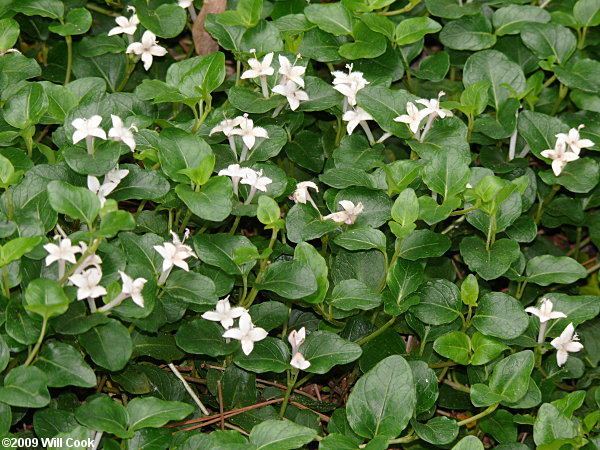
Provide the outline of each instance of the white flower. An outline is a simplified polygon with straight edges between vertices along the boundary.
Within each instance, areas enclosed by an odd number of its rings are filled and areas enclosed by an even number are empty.
[[[279,55],[278,58],[280,66],[278,73],[283,76],[283,84],[289,81],[293,82],[300,87],[304,87],[305,85],[303,77],[305,73],[306,68],[302,66],[296,66],[291,63],[288,58],[282,55]]]
[[[272,179],[262,175],[262,170],[257,171],[249,170],[245,174],[241,181],[242,184],[250,185],[254,190],[258,190],[263,192],[267,192],[267,186],[272,183]]]
[[[568,358],[568,353],[573,353],[578,352],[583,349],[583,345],[579,342],[579,337],[574,331],[574,327],[572,323],[568,324],[560,335],[560,336],[552,340],[551,344],[557,351],[557,363],[559,367],[562,367],[566,362]]]
[[[75,255],[82,252],[81,247],[72,245],[71,239],[65,238],[59,240],[59,244],[49,243],[42,247],[48,252],[48,254],[45,259],[46,267],[57,261],[65,261],[74,264],[76,263],[76,259]]]
[[[242,73],[241,78],[244,79],[254,78],[273,75],[274,74],[274,70],[271,66],[274,54],[273,52],[266,54],[261,63],[256,57],[248,60],[248,64],[250,65],[251,69],[247,70]]]
[[[154,248],[163,258],[163,264],[162,268],[163,272],[167,272],[175,266],[179,267],[186,271],[189,271],[189,267],[185,259],[196,256],[191,247],[183,243],[174,232],[170,231],[173,237],[173,242],[166,242],[161,246],[156,244]]]
[[[127,47],[126,53],[133,53],[140,56],[144,64],[144,69],[148,71],[153,62],[153,56],[163,56],[167,53],[166,49],[158,45],[157,46],[156,35],[147,29],[142,36],[141,42],[134,42]]]
[[[554,149],[543,150],[540,155],[546,158],[552,159],[552,169],[555,175],[555,176],[559,176],[568,163],[579,159],[579,157],[576,153],[572,152],[566,150],[566,143],[558,139],[556,143]]]
[[[328,215],[323,218],[328,219],[340,223],[353,224],[356,220],[359,214],[363,211],[364,207],[360,201],[356,206],[353,202],[346,200],[342,200],[338,203],[343,207],[343,211],[336,212]]]
[[[254,347],[254,343],[262,340],[266,338],[268,334],[264,329],[253,325],[250,315],[247,313],[243,313],[239,319],[238,328],[231,328],[225,331],[222,337],[234,339],[241,341],[241,344],[244,354],[249,355],[252,351]]]
[[[289,104],[291,110],[294,111],[299,107],[301,101],[305,101],[309,100],[308,94],[304,91],[300,89],[296,83],[292,81],[288,81],[284,84],[280,84],[276,86],[272,89],[272,92],[285,96]]]
[[[72,275],[69,279],[78,289],[77,294],[77,299],[80,300],[90,298],[96,298],[106,294],[107,292],[105,288],[99,284],[103,274],[99,268],[94,267],[84,271],[81,273]]]
[[[75,273],[80,273],[89,267],[92,266],[98,269],[100,269],[102,263],[102,259],[94,253],[87,256],[83,262],[79,266]],[[88,246],[84,242],[80,242],[81,253],[84,254],[87,252]]]
[[[309,192],[309,188],[313,189],[318,193],[318,186],[313,182],[307,181],[297,183],[296,188],[291,197],[290,197],[295,203],[299,203],[306,204],[307,202],[312,200]]]
[[[248,149],[252,149],[256,141],[256,137],[263,138],[269,138],[267,131],[261,127],[255,127],[252,119],[249,119],[247,114],[244,114],[244,116],[239,118],[239,127],[232,130],[231,134],[241,136],[244,143]]]
[[[408,102],[406,105],[407,114],[404,114],[393,119],[394,121],[407,124],[414,135],[418,132],[419,128],[421,122],[425,116],[422,111],[419,110],[414,103]]]
[[[134,303],[143,308],[144,306],[144,299],[142,295],[142,291],[147,280],[143,278],[139,278],[135,279],[135,280],[123,272],[119,271],[122,281],[122,294],[127,297],[131,297]]]
[[[539,318],[540,323],[544,323],[550,320],[555,319],[565,318],[567,317],[563,312],[553,311],[553,305],[552,301],[546,298],[543,298],[539,308],[533,307],[529,307],[525,309],[525,311]]]
[[[243,178],[251,172],[255,172],[251,169],[242,167],[238,164],[231,164],[225,169],[223,169],[218,172],[218,176],[227,176],[231,177],[233,181]]]
[[[578,128],[571,128],[568,133],[559,133],[556,135],[557,141],[563,142],[567,145],[569,150],[570,150],[577,155],[579,155],[581,150],[585,148],[594,147],[594,142],[588,139],[580,139],[579,130],[586,125],[581,124]]]
[[[182,8],[187,8],[193,4],[192,0],[178,0],[178,6],[180,6]]]
[[[311,365],[309,361],[308,362],[300,352],[296,352],[292,358],[290,362],[291,366],[300,370],[306,370]]]
[[[227,137],[233,136],[235,134],[234,131],[239,125],[244,118],[245,117],[239,116],[233,119],[225,119],[219,123],[220,124],[211,129],[209,136],[215,133],[221,132]]]
[[[440,98],[445,95],[445,91],[440,91],[437,99],[420,99],[415,101],[420,104],[426,106],[422,111],[421,109],[421,114],[423,114],[423,117],[432,115],[437,116],[441,118],[450,117],[454,114],[449,110],[441,108],[440,103]]]
[[[344,121],[348,122],[347,127],[348,134],[351,135],[354,130],[361,122],[369,120],[373,120],[373,117],[368,113],[361,108],[359,107],[354,110],[349,110],[345,112],[342,118]]]
[[[346,97],[349,105],[354,106],[356,105],[356,96],[358,92],[370,83],[363,77],[363,73],[358,71],[352,73],[352,65],[347,65],[349,72],[347,73],[340,71],[333,71],[332,74],[334,77],[333,83],[335,91],[336,90]]]
[[[136,143],[131,130],[138,131],[137,127],[133,123],[130,127],[126,128],[121,118],[115,115],[111,115],[112,123],[112,127],[109,131],[108,136],[116,141],[120,141],[127,145],[131,149],[132,153],[136,147]]]
[[[288,341],[292,348],[292,354],[297,353],[300,346],[305,340],[306,336],[306,331],[304,326],[300,330],[296,331],[297,330],[292,330],[288,336]]]
[[[117,187],[121,180],[127,176],[130,170],[125,169],[121,170],[117,168],[114,168],[105,175],[103,183],[101,185],[97,177],[87,175],[87,185],[89,190],[96,194],[100,202],[101,206],[104,206],[107,196]]]
[[[123,16],[116,17],[115,20],[117,26],[113,28],[108,32],[108,36],[111,36],[121,34],[133,35],[137,29],[137,25],[140,23],[137,15],[133,14],[129,19]]]
[[[88,119],[78,118],[72,121],[72,126],[76,129],[72,136],[73,143],[75,144],[84,139],[88,137],[97,137],[103,139],[107,138],[105,131],[99,127],[102,121],[102,117],[98,115],[94,115]]]
[[[226,298],[218,301],[216,305],[215,311],[208,311],[202,314],[202,318],[211,321],[220,322],[221,326],[226,330],[232,327],[234,323],[234,319],[241,317],[243,314],[247,314],[247,310],[242,307],[235,307],[231,308],[229,300],[229,295]]]

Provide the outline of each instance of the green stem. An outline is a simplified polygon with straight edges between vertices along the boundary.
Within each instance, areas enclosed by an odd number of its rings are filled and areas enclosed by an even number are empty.
[[[410,443],[420,438],[418,436],[414,434],[414,430],[411,430],[409,434],[403,437],[398,438],[394,439],[388,441],[388,445],[395,444],[399,444]]]
[[[289,402],[289,398],[297,380],[299,372],[297,369],[293,369],[293,374],[290,380],[288,380],[287,388],[284,397],[281,407],[280,412],[280,417],[283,418]]]
[[[8,300],[10,297],[10,282],[9,277],[8,266],[6,266],[2,268],[2,286],[4,295]]]
[[[255,299],[258,293],[259,289],[257,286],[259,285],[261,281],[265,271],[268,264],[268,258],[266,258],[261,261],[258,274],[257,275],[253,286],[248,296],[245,300],[243,304],[241,303],[239,304],[247,309],[251,306]],[[272,235],[268,247],[271,251],[272,250],[276,241],[277,235],[279,230],[274,228],[272,231]]]
[[[579,255],[579,250],[581,245],[582,235],[582,228],[580,225],[576,230],[576,236],[575,251],[573,257],[576,261],[578,259]]]
[[[357,344],[361,346],[367,343],[380,335],[384,332],[394,324],[397,318],[398,317],[392,317],[391,319],[375,331],[372,333],[356,341]]]
[[[67,61],[66,72],[65,76],[64,85],[68,84],[70,82],[72,66],[73,56],[72,41],[72,37],[70,36],[65,36],[65,39],[67,47]]]
[[[535,221],[536,225],[540,222],[543,215],[544,208],[549,204],[556,194],[560,189],[560,185],[553,185],[551,190],[541,202],[539,202],[538,207],[534,221]]]
[[[108,16],[115,17],[119,16],[119,14],[117,13],[101,7],[93,3],[89,2],[85,5],[87,9],[103,14]]]
[[[241,216],[236,216],[236,217],[232,226],[229,232],[230,235],[234,235],[240,222],[241,218]]]
[[[443,383],[449,386],[453,389],[459,391],[467,393],[470,393],[471,391],[469,387],[459,383],[447,379],[443,379]]]
[[[490,406],[480,413],[476,415],[463,420],[457,423],[458,426],[463,426],[469,424],[478,420],[490,414],[495,411],[498,407],[500,403],[496,403]]]
[[[588,28],[584,26],[581,32],[580,37],[578,44],[578,49],[583,49],[585,46],[585,44]]]
[[[192,213],[190,209],[188,209],[185,214],[183,218],[182,222],[180,226],[179,231],[180,234],[184,232],[187,226],[192,215]]]
[[[410,3],[404,7],[400,9],[391,11],[383,11],[376,13],[383,16],[393,16],[402,14],[410,11],[414,8],[419,4],[421,3],[421,0],[417,0]]]
[[[46,331],[48,319],[45,315],[42,322],[42,327],[37,341],[24,364],[24,366],[29,366],[38,353],[43,341]]]

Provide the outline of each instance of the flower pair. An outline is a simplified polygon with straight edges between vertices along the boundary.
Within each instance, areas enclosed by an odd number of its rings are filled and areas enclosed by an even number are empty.
[[[183,240],[180,240],[177,234],[172,231],[170,232],[172,236],[172,242],[166,242],[161,245],[155,245],[154,248],[163,258],[162,271],[158,281],[159,286],[165,283],[173,267],[179,267],[185,271],[189,271],[189,265],[185,260],[190,257],[197,257],[189,245],[185,244],[185,240],[189,237],[189,230],[186,229]]]
[[[551,344],[557,351],[556,355],[558,367],[562,367],[566,363],[569,353],[578,352],[583,349],[583,345],[579,341],[578,335],[575,332],[573,323],[569,323],[558,337],[552,340]],[[525,311],[538,317],[540,322],[540,330],[538,336],[538,343],[541,344],[545,341],[545,335],[548,322],[555,319],[567,318],[567,315],[558,311],[553,311],[553,302],[545,297],[542,301],[539,308],[533,307],[526,308]]]
[[[407,124],[409,128],[416,138],[422,141],[429,130],[436,117],[444,118],[453,116],[452,112],[441,107],[440,98],[445,95],[445,92],[439,91],[437,99],[420,99],[415,102],[426,107],[420,110],[413,102],[408,102],[406,105],[406,114],[394,118],[394,121]],[[428,120],[421,134],[421,123],[426,117]]]
[[[209,136],[215,133],[222,132],[226,137],[231,138],[236,135],[241,137],[244,144],[247,149],[250,150],[254,147],[257,138],[269,138],[267,131],[263,127],[255,126],[253,120],[249,118],[247,113],[242,116],[239,116],[232,119],[225,119],[222,121],[210,131]],[[232,149],[237,156],[235,144]],[[241,161],[245,160],[244,156],[239,158]]]
[[[121,170],[118,167],[111,170],[105,175],[102,184],[97,177],[88,175],[87,182],[88,189],[97,195],[101,206],[104,206],[107,196],[118,186],[122,179],[126,177],[129,173],[129,170],[125,169]]]
[[[100,115],[94,115],[89,118],[78,118],[72,121],[72,125],[75,129],[72,136],[73,144],[76,144],[85,138],[88,145],[88,152],[93,154],[93,139],[96,137],[104,140],[108,139],[106,133],[100,126],[103,119]],[[116,141],[120,141],[129,147],[131,151],[135,151],[136,143],[132,131],[138,132],[137,127],[133,124],[126,128],[121,118],[115,115],[111,115],[112,126],[109,130],[108,136]]]
[[[250,187],[250,191],[246,200],[245,203],[249,205],[257,191],[266,192],[267,190],[267,186],[272,183],[272,179],[263,175],[262,170],[256,171],[250,168],[242,167],[238,164],[231,164],[225,169],[220,170],[218,173],[219,176],[227,176],[231,178],[234,192],[236,196],[238,195],[239,183],[251,186]]]
[[[583,124],[576,128],[571,128],[568,133],[558,133],[555,137],[557,138],[554,149],[548,149],[541,152],[541,156],[552,160],[551,166],[555,176],[559,176],[568,163],[579,159],[581,150],[587,148],[594,146],[594,142],[588,139],[581,139],[579,131],[585,126]]]

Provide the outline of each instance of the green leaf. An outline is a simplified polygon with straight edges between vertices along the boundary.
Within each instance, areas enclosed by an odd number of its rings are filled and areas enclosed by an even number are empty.
[[[299,261],[278,261],[269,265],[258,285],[261,290],[267,290],[272,291],[285,298],[292,299],[298,299],[313,294],[317,289],[317,284],[315,276],[307,265]]]
[[[375,308],[381,304],[381,296],[379,295],[359,280],[350,279],[344,280],[334,286],[333,291],[328,299],[328,303],[338,309],[345,311],[350,311],[355,309],[368,310]]]
[[[423,172],[423,180],[432,191],[441,195],[445,199],[456,196],[464,191],[470,175],[470,171],[467,163],[459,156],[459,152],[455,150],[450,150],[440,154],[436,155],[436,157],[425,165]]]
[[[555,67],[555,73],[560,82],[566,86],[583,91],[596,94],[600,92],[600,83],[596,77],[591,75],[600,69],[600,62],[589,59],[581,59],[565,67]]]
[[[335,237],[334,242],[338,245],[348,250],[354,251],[357,250],[363,250],[378,249],[384,252],[386,247],[386,239],[384,234],[379,230],[368,227],[360,227],[347,230]]]
[[[159,160],[160,160],[161,168],[166,175],[173,180],[182,183],[188,183],[190,179],[181,171],[187,169],[193,169],[199,166],[204,158],[213,153],[207,143],[201,138],[195,135],[190,134],[177,128],[167,128],[160,133],[157,143]]]
[[[464,280],[461,285],[460,291],[461,299],[464,304],[472,306],[476,306],[479,294],[479,286],[476,278],[473,274],[469,274]]]
[[[476,313],[472,320],[474,327],[486,336],[496,337],[502,339],[513,339],[521,335],[527,327],[529,322],[527,314],[523,310],[522,305],[514,298],[506,294],[499,292],[491,292],[482,296],[479,302]]]
[[[160,37],[167,38],[173,38],[180,34],[185,26],[187,17],[186,10],[173,3],[165,3],[154,1],[148,2],[144,0],[136,0],[134,4],[136,8],[136,13],[140,22],[144,27]]]
[[[0,246],[0,267],[4,267],[14,261],[18,260],[26,254],[30,252],[41,243],[43,237],[39,236],[33,237],[21,237],[15,238],[9,241],[2,246]]]
[[[17,40],[20,32],[20,30],[18,22],[11,18],[5,18],[0,20],[0,52],[4,52],[9,49],[13,47]]]
[[[75,8],[69,10],[66,16],[64,23],[58,24],[52,24],[48,27],[49,30],[62,36],[68,36],[84,34],[90,29],[92,22],[92,17],[89,11],[84,8]]]
[[[578,429],[574,422],[563,414],[553,405],[549,403],[543,403],[539,409],[533,427],[533,437],[536,445],[541,446],[548,444],[550,445],[556,443],[560,444],[561,440],[568,440],[577,437],[578,433]]]
[[[437,338],[434,342],[433,347],[436,352],[443,356],[463,365],[468,365],[469,360],[471,345],[469,337],[463,332],[455,331],[443,335]]]
[[[414,314],[420,321],[433,325],[439,325],[452,322],[460,315],[462,307],[459,290],[455,284],[443,279],[436,279],[438,280],[428,281],[416,292],[420,298],[420,302],[410,308],[410,312]]]
[[[518,34],[529,26],[530,23],[535,22],[546,23],[550,21],[551,15],[546,10],[536,6],[512,4],[498,9],[494,13],[492,19],[496,35],[499,36],[514,34]]]
[[[231,181],[226,177],[213,177],[203,186],[197,191],[192,190],[188,185],[180,184],[174,189],[178,196],[195,215],[203,219],[218,222],[225,220],[230,215],[232,208],[232,199],[233,193]]]
[[[573,259],[568,257],[560,257],[549,255],[545,255],[535,257],[528,261],[526,271],[527,281],[538,285],[545,286],[555,283],[562,284],[569,284],[587,276],[587,271],[583,266]]]
[[[358,105],[370,114],[384,131],[389,132],[398,137],[407,138],[411,137],[411,133],[405,124],[396,122],[393,119],[406,113],[406,105],[408,101],[413,101],[417,98],[405,90],[392,90],[383,86],[368,86],[358,92],[357,99]]]
[[[590,158],[582,158],[570,163],[564,168],[559,177],[554,176],[553,172],[550,170],[543,172],[539,172],[540,177],[544,183],[551,185],[557,184],[563,186],[571,192],[580,193],[588,193],[597,185],[600,180],[600,167],[597,161]]]
[[[206,355],[214,357],[233,353],[238,345],[235,341],[228,342],[221,336],[224,332],[223,327],[218,323],[206,321],[205,319],[197,319],[192,321],[183,323],[179,328],[176,335],[176,339],[177,345],[185,351],[189,353]]]
[[[518,259],[520,252],[519,244],[515,241],[510,239],[501,239],[493,243],[488,250],[484,241],[476,236],[471,236],[463,239],[460,244],[460,252],[463,259],[470,269],[478,274],[482,279],[487,280],[496,279],[506,272],[514,261]]]
[[[596,26],[600,25],[600,2],[597,0],[580,0],[573,6],[573,15],[580,25],[584,27]]]
[[[241,26],[248,28],[254,27],[260,19],[263,5],[263,0],[240,0],[235,11],[226,11],[218,16],[218,21],[224,25]]]
[[[387,45],[387,40],[383,35],[374,32],[366,25],[362,22],[357,22],[352,29],[352,35],[354,39],[354,42],[341,45],[338,51],[340,55],[344,58],[351,60],[366,58],[375,58],[385,53]]]
[[[360,346],[352,342],[346,340],[333,333],[325,331],[314,331],[309,334],[300,348],[301,354],[312,364],[305,371],[309,373],[324,374],[328,372],[335,366],[349,363],[354,361],[360,357],[362,353]]]
[[[65,214],[74,219],[82,220],[91,225],[99,214],[100,210],[100,203],[97,196],[86,188],[76,187],[69,184],[63,181],[52,181],[47,185],[48,197],[52,208],[59,213]]]
[[[451,243],[450,239],[445,235],[436,233],[427,229],[414,231],[403,240],[400,246],[399,257],[413,261],[419,259],[442,256],[450,247]]]
[[[455,440],[458,435],[459,429],[456,421],[447,417],[438,416],[423,424],[416,421],[412,421],[413,428],[414,428],[417,435],[423,440],[436,446],[448,444]]]
[[[10,360],[10,350],[6,342],[4,337],[0,334],[0,372],[4,371],[4,370],[7,366]]]
[[[232,235],[220,233],[214,234],[195,234],[193,241],[194,248],[199,259],[207,264],[218,267],[226,273],[232,275],[241,275],[248,272],[255,265],[258,258],[258,251],[248,238],[238,235]],[[239,261],[236,257],[240,250],[244,250],[248,254],[253,254],[256,258]]]
[[[270,337],[264,339],[255,343],[251,355],[246,355],[240,351],[235,356],[234,363],[240,367],[246,370],[257,373],[263,373],[268,372],[281,373],[290,368],[290,362],[291,356],[287,345],[282,340]]]
[[[309,21],[314,24],[323,31],[330,33],[336,36],[351,34],[353,29],[353,21],[351,13],[346,9],[342,3],[338,2],[337,3],[321,4],[310,4],[304,9],[304,13]]]
[[[78,422],[87,427],[94,430],[103,431],[125,439],[129,438],[133,435],[127,431],[127,427],[128,417],[126,409],[119,403],[106,395],[100,395],[86,402],[75,411],[75,416]]]
[[[484,450],[483,443],[475,436],[470,435],[463,438],[451,449],[453,450]]]
[[[277,202],[270,197],[264,195],[259,197],[258,201],[257,216],[258,220],[265,225],[273,225],[277,223],[280,219],[281,212]]]
[[[285,419],[283,420],[266,420],[253,427],[249,437],[250,443],[258,450],[289,450],[299,448],[312,441],[317,435],[317,431]]]
[[[398,222],[403,227],[405,227],[416,222],[419,216],[419,206],[418,199],[413,189],[409,188],[405,189],[399,194],[394,203],[391,210],[391,214],[394,221]]]
[[[113,320],[106,324],[97,326],[83,334],[78,338],[80,343],[96,364],[111,371],[118,371],[124,368],[131,356],[132,352],[132,343],[130,335],[126,327],[119,322]]]
[[[389,288],[391,297],[389,302],[386,297],[385,309],[386,313],[393,315],[398,315],[406,311],[412,304],[409,297],[412,294],[419,288],[424,281],[424,271],[423,267],[420,263],[402,259],[398,259],[392,268],[388,271],[387,278],[387,284]]]
[[[496,37],[492,32],[492,27],[489,19],[482,14],[466,16],[457,20],[451,21],[445,25],[440,34],[440,41],[448,48],[456,50],[469,50],[474,51],[481,50],[492,47],[496,42]]]
[[[16,2],[11,5],[14,12],[21,13],[30,16],[40,16],[52,19],[59,19],[63,17],[64,13],[64,5],[62,1],[56,0],[21,0],[23,1]]]
[[[529,381],[534,365],[534,353],[528,349],[508,356],[495,365],[489,380],[489,386],[491,390],[502,397],[505,401],[512,402],[516,402],[526,394],[529,385]]]
[[[60,284],[53,280],[39,278],[29,283],[25,292],[25,308],[29,311],[39,315],[46,319],[63,314],[68,309],[69,301]]]
[[[8,124],[16,128],[23,130],[38,123],[48,108],[48,99],[42,86],[37,83],[27,83],[7,99],[2,108],[3,118]]]
[[[509,349],[509,347],[494,339],[490,338],[479,332],[475,332],[471,337],[471,342],[473,353],[470,364],[475,365],[479,365],[486,364],[496,358],[504,351]]]
[[[327,264],[325,260],[313,246],[305,242],[301,242],[294,248],[294,259],[306,264],[313,273],[315,277],[317,285],[317,289],[314,293],[304,297],[302,301],[309,303],[321,303],[325,298],[329,287],[328,272]]]
[[[363,437],[370,438],[381,435],[389,438],[397,436],[404,430],[413,414],[416,402],[415,386],[411,369],[405,359],[398,355],[394,355],[386,358],[365,374],[354,385],[347,402],[347,413],[348,421],[354,432]]]
[[[47,388],[47,377],[45,373],[37,367],[27,366],[20,366],[11,370],[4,379],[4,383],[0,390],[0,402],[13,406],[24,408],[40,408],[49,404],[50,400],[50,395]]]
[[[551,58],[557,63],[561,65],[565,63],[573,53],[575,51],[577,42],[575,35],[567,28],[554,23],[530,23],[521,33],[521,38],[526,46],[537,56],[542,59]]]
[[[121,231],[129,231],[134,229],[136,225],[133,215],[126,211],[119,210],[115,211],[111,211],[102,217],[98,233],[104,237],[113,237]]]
[[[465,88],[482,81],[486,81],[490,83],[488,93],[491,104],[498,110],[501,103],[513,95],[514,92],[519,93],[524,91],[526,87],[525,77],[520,66],[512,61],[501,52],[494,50],[485,50],[473,54],[467,60],[464,67],[463,77],[463,81]]]
[[[192,304],[214,306],[217,302],[217,297],[215,293],[215,286],[213,282],[210,278],[195,272],[178,271],[171,274],[168,278],[163,291],[171,298],[177,299]]]
[[[178,420],[182,420],[194,411],[195,408],[189,404],[176,401],[167,401],[152,397],[136,397],[127,404],[127,413],[129,417],[128,423],[130,432],[145,428],[159,428],[171,421]]]
[[[427,34],[437,33],[442,28],[439,23],[427,17],[415,17],[402,20],[396,27],[394,35],[394,40],[397,45],[406,45],[414,43],[422,39]]]

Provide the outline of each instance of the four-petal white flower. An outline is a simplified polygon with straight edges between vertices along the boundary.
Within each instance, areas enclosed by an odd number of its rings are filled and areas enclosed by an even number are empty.
[[[263,128],[258,126],[254,126],[254,123],[252,119],[249,119],[247,114],[244,114],[244,116],[239,118],[239,128],[235,128],[230,132],[234,135],[239,135],[248,149],[252,149],[256,142],[256,138],[269,138],[267,131]]]
[[[96,194],[100,202],[101,206],[104,206],[107,196],[117,187],[121,180],[127,176],[130,170],[114,168],[105,175],[103,183],[100,183],[99,179],[93,176],[88,175],[87,180],[87,186],[89,190]]]
[[[553,304],[551,300],[543,297],[539,308],[533,307],[529,307],[525,309],[525,311],[539,318],[540,323],[544,323],[554,319],[564,318],[568,317],[563,313],[558,311],[553,311]]]
[[[317,192],[319,191],[318,186],[314,182],[310,181],[305,181],[297,183],[296,188],[290,198],[292,200],[296,203],[306,204],[308,200],[316,209],[318,209],[312,198],[310,194],[309,189],[313,189]]]
[[[270,76],[274,74],[274,69],[271,65],[275,53],[271,52],[264,56],[263,60],[259,61],[256,57],[248,59],[248,63],[251,68],[243,72],[241,76],[242,79],[248,79],[260,77]]]
[[[223,337],[238,340],[241,342],[242,349],[245,355],[249,355],[252,351],[254,347],[254,343],[262,340],[266,338],[268,334],[263,328],[255,327],[249,314],[245,313],[240,316],[238,324],[238,328],[230,328],[224,332]]]
[[[250,185],[252,190],[258,190],[263,192],[267,192],[267,186],[272,183],[272,179],[268,177],[262,175],[262,170],[256,171],[250,170],[245,172],[245,176],[240,180],[242,184]]]
[[[155,34],[148,30],[146,30],[142,36],[141,42],[135,42],[130,44],[127,48],[126,53],[133,53],[140,56],[144,64],[144,70],[149,70],[153,62],[153,56],[163,56],[168,52],[165,48],[158,45]]]
[[[189,271],[189,265],[185,260],[190,257],[196,257],[196,256],[191,247],[183,243],[174,232],[170,231],[173,237],[173,242],[166,242],[161,245],[155,245],[154,248],[163,258],[163,264],[162,266],[163,274],[171,270],[175,266],[179,267],[186,271]]]
[[[76,254],[82,251],[80,246],[72,245],[70,238],[63,238],[58,240],[58,245],[51,243],[45,244],[43,247],[48,253],[45,259],[46,267],[57,261],[68,262],[75,264],[76,262]]]
[[[246,309],[242,307],[231,307],[229,300],[229,295],[227,297],[217,302],[216,307],[214,311],[208,311],[202,314],[202,318],[211,321],[220,322],[221,326],[226,330],[232,327],[234,323],[234,319],[238,318],[247,313]]]
[[[129,127],[125,127],[123,122],[121,118],[115,115],[111,114],[112,128],[109,129],[108,136],[109,137],[116,141],[120,141],[129,147],[132,152],[136,149],[136,143],[133,134],[131,130],[138,132],[137,128],[134,123]]]
[[[365,122],[369,120],[374,120],[372,116],[360,107],[359,107],[354,110],[350,109],[344,113],[342,119],[347,122],[347,131],[350,136],[356,127],[360,124]]]
[[[72,135],[73,145],[89,137],[97,137],[101,139],[107,139],[105,131],[100,126],[102,121],[102,117],[98,115],[94,115],[88,119],[82,118],[77,118],[72,121],[72,126],[76,129]]]
[[[415,104],[409,101],[406,105],[406,109],[407,113],[399,116],[393,119],[394,121],[407,124],[409,127],[413,134],[417,134],[421,123],[426,114],[423,113],[423,111],[419,110]]]
[[[558,139],[556,143],[554,149],[548,149],[541,152],[541,156],[548,158],[552,160],[551,166],[555,176],[559,176],[568,163],[579,159],[579,156],[575,153],[567,150],[566,143]]]
[[[442,118],[448,117],[452,117],[453,113],[449,110],[442,108],[440,101],[441,97],[445,95],[445,91],[440,91],[437,98],[431,99],[422,99],[416,100],[416,102],[426,107],[419,112],[425,116],[433,116]]]
[[[583,349],[583,345],[579,342],[579,338],[575,331],[573,324],[569,323],[558,337],[551,341],[551,345],[557,350],[556,357],[558,366],[561,367],[566,363],[569,353],[576,353]]]
[[[142,291],[147,280],[143,278],[134,279],[123,272],[119,271],[122,281],[122,294],[124,298],[131,297],[134,303],[143,308],[144,306],[144,299],[142,295]]]
[[[80,273],[70,276],[69,279],[73,285],[77,286],[77,299],[79,300],[96,298],[108,294],[105,288],[99,284],[102,277],[102,273],[100,269],[96,267],[92,267]]]
[[[304,91],[300,89],[296,83],[292,81],[288,81],[284,84],[280,84],[276,86],[272,89],[272,92],[286,97],[291,110],[294,111],[299,107],[301,101],[305,101],[309,100],[308,94]]]
[[[340,71],[333,71],[332,74],[334,77],[333,83],[334,89],[341,93],[346,99],[346,103],[352,106],[356,106],[356,94],[369,83],[364,77],[362,72],[357,71],[353,72],[352,70],[353,66],[351,64],[346,66],[349,72],[347,73]]]
[[[361,201],[355,205],[352,201],[346,200],[342,200],[338,202],[343,209],[342,211],[335,212],[324,217],[323,219],[328,220],[332,220],[338,223],[344,223],[349,225],[354,223],[359,215],[364,210],[364,206]]]
[[[111,36],[121,34],[134,35],[140,22],[138,16],[134,13],[129,19],[123,16],[116,17],[115,20],[117,26],[108,31],[108,36]]]
[[[556,134],[557,142],[562,142],[566,145],[569,150],[577,155],[579,155],[582,149],[592,147],[594,146],[594,142],[588,139],[581,139],[579,131],[586,126],[582,124],[577,128],[571,128],[568,133],[560,133]]]
[[[278,72],[280,74],[283,76],[283,84],[284,84],[290,81],[301,87],[305,86],[304,78],[303,78],[307,67],[293,65],[288,58],[282,55],[279,55],[278,58],[280,66]]]
[[[234,130],[237,129],[243,119],[244,119],[241,115],[233,119],[226,119],[222,120],[219,124],[211,129],[209,136],[210,136],[216,133],[221,132],[227,137],[235,135]]]

